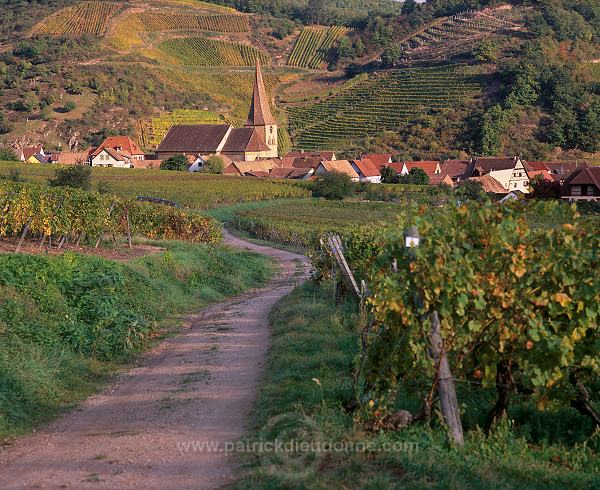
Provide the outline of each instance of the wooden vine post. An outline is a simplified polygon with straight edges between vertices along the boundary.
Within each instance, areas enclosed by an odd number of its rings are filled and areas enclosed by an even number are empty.
[[[440,323],[437,310],[433,310],[429,315],[431,326],[429,337],[430,343],[430,354],[437,367],[437,384],[437,388],[442,414],[448,427],[450,437],[457,445],[462,446],[464,442],[463,430],[460,415],[460,411],[457,399],[455,387],[452,375],[447,357],[443,347],[443,340],[441,334]],[[416,255],[414,248],[418,247],[420,242],[420,237],[417,229],[414,226],[404,232],[405,240],[405,246],[409,249],[411,257],[414,259]],[[415,293],[415,301],[420,309],[423,307],[422,292],[419,291]]]
[[[343,278],[348,288],[356,297],[359,301],[362,309],[365,299],[368,295],[368,290],[364,281],[361,281],[361,286],[359,287],[352,271],[344,255],[342,242],[339,235],[328,235],[326,239],[327,245],[333,256],[337,264]],[[321,246],[325,245],[323,239],[321,239]]]

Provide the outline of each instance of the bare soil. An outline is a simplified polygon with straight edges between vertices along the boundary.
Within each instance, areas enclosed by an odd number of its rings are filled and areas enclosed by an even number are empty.
[[[266,287],[248,292],[237,298],[214,305],[188,317],[185,330],[177,336],[163,342],[143,357],[139,366],[121,375],[101,393],[90,398],[78,408],[34,434],[20,439],[0,450],[0,489],[40,488],[47,489],[137,489],[152,490],[217,488],[232,481],[238,461],[235,456],[224,453],[225,444],[234,442],[244,435],[248,415],[256,395],[269,344],[269,314],[274,304],[308,276],[308,263],[304,256],[247,242],[226,232],[226,243],[273,257],[279,263],[280,271]],[[181,445],[192,441],[214,444],[215,450],[184,451]]]

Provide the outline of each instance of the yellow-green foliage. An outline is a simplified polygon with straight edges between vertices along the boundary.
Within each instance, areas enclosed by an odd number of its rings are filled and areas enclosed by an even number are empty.
[[[265,52],[260,50],[252,45],[211,39],[203,37],[192,37],[188,38],[178,38],[165,41],[160,45],[160,49],[177,60],[180,64],[189,65],[212,66],[254,66],[259,59],[264,64],[270,64],[270,56]]]
[[[140,139],[142,146],[146,147],[158,145],[170,128],[172,126],[178,124],[214,124],[225,123],[224,118],[215,112],[199,110],[178,109],[166,114],[146,120],[140,121]]]
[[[127,19],[133,19],[139,21],[146,31],[163,31],[185,29],[197,29],[209,31],[224,32],[249,32],[249,26],[247,17],[239,14],[230,14],[200,15],[189,13],[151,11],[131,14]]]
[[[306,27],[302,30],[290,55],[287,64],[293,66],[317,69],[324,69],[327,65],[328,60],[332,49],[336,45],[339,40],[349,29],[341,26],[325,27],[312,27]]]
[[[87,34],[104,35],[108,28],[109,22],[114,13],[120,9],[123,4],[114,2],[85,2],[74,6],[65,8],[60,10],[36,25],[33,29],[33,34],[44,35]]]

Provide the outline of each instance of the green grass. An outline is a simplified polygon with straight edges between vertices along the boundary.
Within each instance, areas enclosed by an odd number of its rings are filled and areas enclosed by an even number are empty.
[[[109,193],[124,197],[149,196],[174,201],[185,207],[200,209],[207,209],[238,202],[250,202],[291,197],[309,197],[310,191],[282,182],[264,179],[253,179],[185,172],[167,171],[156,169],[93,168],[93,184],[95,188],[100,182],[108,185]],[[17,162],[0,162],[0,180],[9,176],[11,171],[17,169],[21,177],[27,181],[44,183],[54,176],[54,170],[60,166],[52,165],[36,165]]]
[[[95,257],[66,253],[61,256],[36,256],[21,254],[0,254],[0,440],[26,432],[87,396],[133,353],[147,347],[151,341],[176,329],[174,315],[197,309],[266,282],[272,271],[271,261],[264,256],[220,246],[192,245],[179,242],[157,242],[167,250],[158,254],[141,257],[123,264]]]
[[[401,431],[366,432],[343,407],[353,398],[352,375],[359,344],[356,328],[360,324],[354,304],[334,305],[332,287],[306,284],[282,300],[272,314],[273,343],[262,389],[254,408],[252,429],[247,437],[249,442],[297,441],[312,444],[325,443],[366,444],[368,449],[363,451],[279,452],[266,451],[245,455],[246,463],[234,488],[275,489],[392,489],[450,488],[455,489],[591,489],[600,486],[600,462],[597,452],[598,441],[583,445],[537,442],[520,426],[503,423],[488,436],[475,428],[466,433],[465,447],[461,450],[448,446],[444,429],[437,425],[415,424]],[[571,413],[546,413],[544,424],[555,429],[558,416],[574,417]],[[396,444],[399,451],[385,450],[387,444]]]

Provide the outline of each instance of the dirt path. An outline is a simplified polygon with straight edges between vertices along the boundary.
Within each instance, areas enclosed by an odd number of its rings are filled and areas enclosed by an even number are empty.
[[[162,343],[149,353],[139,366],[121,376],[101,394],[92,397],[78,408],[35,434],[21,439],[0,451],[0,489],[38,488],[101,489],[138,489],[151,490],[216,488],[232,480],[236,460],[220,450],[244,434],[246,419],[255,396],[269,345],[268,315],[274,304],[304,278],[308,269],[306,257],[246,242],[226,233],[226,242],[236,247],[245,248],[274,257],[280,263],[281,271],[267,287],[249,292],[237,298],[214,305],[189,318],[189,328],[179,335]],[[218,444],[218,451],[184,452],[181,445],[192,441]]]

